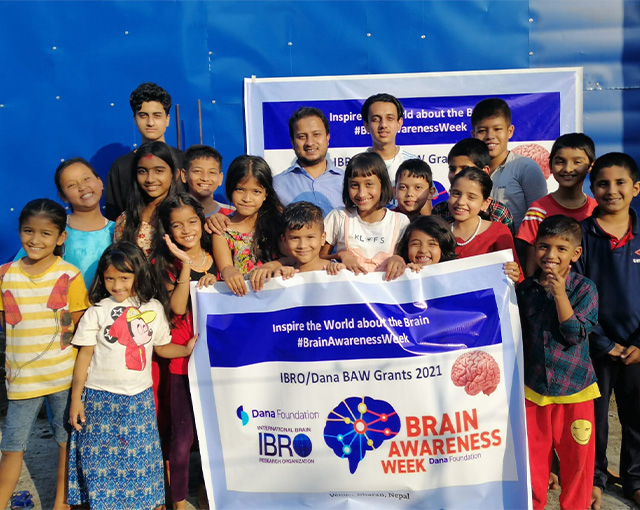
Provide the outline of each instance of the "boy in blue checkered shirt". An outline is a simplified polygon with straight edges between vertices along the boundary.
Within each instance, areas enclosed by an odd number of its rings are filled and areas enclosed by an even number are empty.
[[[547,218],[540,225],[534,249],[538,270],[520,285],[517,292],[522,326],[524,354],[526,413],[534,509],[544,509],[546,502],[549,476],[554,448],[558,454],[562,489],[559,506],[564,509],[587,509],[591,501],[595,451],[595,437],[593,433],[594,413],[593,400],[600,395],[589,353],[589,335],[598,321],[598,297],[595,285],[589,278],[570,272],[571,264],[578,260],[582,252],[581,244],[582,232],[579,222],[566,216],[559,215]]]

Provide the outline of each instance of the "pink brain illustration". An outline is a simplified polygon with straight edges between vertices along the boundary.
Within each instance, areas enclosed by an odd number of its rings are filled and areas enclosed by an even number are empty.
[[[538,144],[532,143],[517,146],[511,151],[517,154],[531,158],[540,166],[546,179],[550,178],[550,167],[549,160],[550,154],[545,148]]]
[[[477,350],[462,355],[454,362],[451,373],[452,380],[455,385],[463,387],[468,394],[474,396],[481,392],[487,395],[489,395],[495,391],[500,381],[500,370],[498,364],[490,354]]]

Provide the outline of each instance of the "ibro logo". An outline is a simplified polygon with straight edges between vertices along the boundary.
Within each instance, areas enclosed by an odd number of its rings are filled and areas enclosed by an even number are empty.
[[[640,258],[633,258],[633,263],[640,263]],[[636,251],[635,250],[634,254],[640,257],[640,249]]]
[[[241,405],[237,408],[236,413],[237,417],[242,421],[243,426],[247,425],[249,421],[249,416],[245,411],[244,413],[243,406]]]

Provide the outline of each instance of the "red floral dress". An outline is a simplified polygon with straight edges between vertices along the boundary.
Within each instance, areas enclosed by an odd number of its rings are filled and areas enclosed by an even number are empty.
[[[253,240],[253,232],[247,233],[243,233],[233,230],[227,230],[224,234],[229,248],[232,254],[234,265],[242,274],[248,274],[255,268],[262,266],[262,261],[256,261],[252,255],[251,251],[251,247]]]

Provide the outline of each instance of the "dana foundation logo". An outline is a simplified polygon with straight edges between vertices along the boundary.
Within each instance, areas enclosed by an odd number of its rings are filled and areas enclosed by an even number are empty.
[[[241,405],[237,408],[236,413],[237,417],[242,421],[243,426],[247,425],[249,421],[249,415],[244,411],[243,406],[244,405]]]

